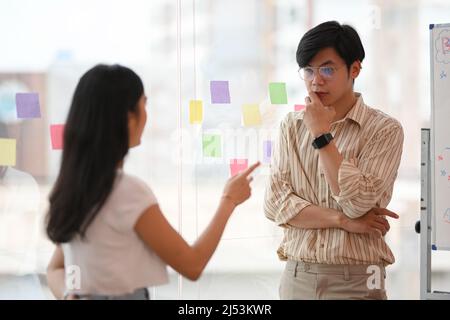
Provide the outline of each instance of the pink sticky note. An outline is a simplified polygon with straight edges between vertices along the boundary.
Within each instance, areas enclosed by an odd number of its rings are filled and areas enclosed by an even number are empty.
[[[248,159],[232,159],[231,158],[230,163],[231,176],[234,176],[240,172],[248,168]]]
[[[62,150],[63,148],[64,125],[60,124],[56,125],[51,125],[50,128],[51,139],[52,147],[53,150]]]
[[[443,37],[442,40],[443,50],[444,54],[449,53],[450,53],[450,37]]]
[[[305,105],[299,105],[297,103],[294,107],[296,112],[297,111],[300,111],[304,109],[305,107]]]

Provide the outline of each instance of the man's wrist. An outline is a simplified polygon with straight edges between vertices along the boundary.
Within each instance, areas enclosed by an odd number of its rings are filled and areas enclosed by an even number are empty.
[[[326,129],[327,128],[321,128],[323,129],[313,130],[311,132],[314,139],[324,134],[332,132],[330,128]]]
[[[344,213],[339,211],[334,211],[337,213],[336,216],[336,227],[345,230],[347,222],[348,222],[348,218]]]

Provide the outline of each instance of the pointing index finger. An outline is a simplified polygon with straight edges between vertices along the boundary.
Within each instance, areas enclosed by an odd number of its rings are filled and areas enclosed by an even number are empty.
[[[249,167],[245,170],[240,173],[242,175],[240,176],[246,177],[252,173],[260,164],[259,160],[258,162],[255,163]]]

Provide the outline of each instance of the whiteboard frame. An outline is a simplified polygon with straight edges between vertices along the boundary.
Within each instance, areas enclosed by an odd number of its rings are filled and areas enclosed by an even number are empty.
[[[434,131],[427,128],[421,128],[421,193],[420,238],[420,298],[423,300],[450,300],[450,292],[432,291],[432,284],[431,280],[432,272],[432,250],[436,248],[434,245],[435,239],[433,228],[435,224],[435,206],[436,202],[435,183],[435,163],[434,159],[435,149],[435,140]],[[450,27],[450,24],[429,24],[430,46],[430,78],[431,84],[430,89],[431,97],[431,125],[433,129],[435,123],[434,108],[434,48],[433,29],[436,27]],[[447,248],[437,248],[439,249],[449,249]]]
[[[428,172],[428,177],[431,181],[431,193],[429,193],[431,201],[430,200],[431,212],[430,211],[431,216],[430,227],[436,225],[436,207],[437,199],[436,201],[437,194],[435,188],[436,181],[435,180],[435,166],[434,155],[436,154],[435,143],[436,137],[435,139],[434,130],[432,130],[430,135],[431,145],[430,158],[429,159],[431,166],[431,172]],[[434,44],[433,31],[436,28],[450,28],[450,23],[445,24],[429,24],[430,48],[430,80],[431,84],[430,87],[431,119],[431,127],[434,128],[435,120],[434,109],[435,111],[434,90],[434,82],[435,78],[434,65]],[[443,250],[450,251],[450,246],[436,246],[436,234],[435,230],[432,230],[431,237],[432,250]]]
[[[433,195],[431,186],[432,184],[431,165],[435,161],[430,161],[431,157],[430,148],[431,136],[429,128],[422,128],[421,131],[421,208],[420,231],[420,298],[423,300],[450,300],[450,292],[440,292],[431,290],[432,242],[431,243],[432,225],[432,205],[435,199],[430,196]]]

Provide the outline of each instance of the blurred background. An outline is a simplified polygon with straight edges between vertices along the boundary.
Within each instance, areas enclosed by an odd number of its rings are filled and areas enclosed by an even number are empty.
[[[230,159],[262,160],[264,164],[255,175],[252,198],[236,210],[229,223],[218,248],[200,280],[192,283],[170,270],[170,284],[151,289],[155,299],[278,299],[278,286],[285,263],[278,260],[276,252],[283,231],[263,216],[263,198],[269,165],[263,151],[264,141],[275,140],[280,120],[289,112],[294,112],[294,105],[303,103],[306,91],[298,75],[295,54],[299,40],[307,30],[324,21],[333,20],[352,25],[359,33],[366,51],[362,72],[355,84],[355,91],[362,93],[367,104],[397,118],[403,125],[405,136],[403,156],[392,200],[388,208],[398,213],[401,219],[392,222],[386,239],[396,258],[396,263],[389,267],[386,285],[389,299],[419,299],[419,237],[413,230],[420,213],[420,128],[429,127],[430,99],[429,23],[450,23],[450,2],[445,0],[226,0],[151,0],[38,0],[0,0],[0,114],[1,138],[16,139],[16,166],[8,167],[9,183],[0,180],[0,299],[54,299],[46,285],[45,270],[54,247],[43,232],[44,219],[48,204],[48,195],[58,173],[61,150],[53,150],[50,138],[50,125],[64,124],[74,89],[80,76],[97,63],[118,63],[133,68],[143,79],[148,100],[149,118],[141,145],[128,154],[125,170],[145,180],[152,187],[168,220],[189,242],[193,242],[208,223],[216,208],[225,182],[230,175]],[[433,290],[450,290],[450,254],[442,251],[433,253]],[[38,92],[41,116],[33,119],[17,119],[15,97],[17,92]],[[213,80],[229,80],[230,104],[211,103],[210,84]],[[245,104],[257,104],[261,114],[261,124],[251,127],[242,126],[241,107]],[[286,83],[287,104],[271,104],[268,87],[271,82]],[[213,157],[204,153],[203,134],[220,135],[220,152]],[[189,104],[191,100],[203,100],[203,120],[201,124],[189,123]]]

